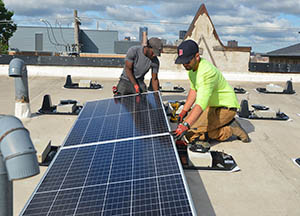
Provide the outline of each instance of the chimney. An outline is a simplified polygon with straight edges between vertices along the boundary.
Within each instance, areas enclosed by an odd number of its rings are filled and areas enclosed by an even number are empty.
[[[187,31],[182,30],[180,31],[179,32],[179,39],[180,39],[184,40],[185,34],[186,36]]]
[[[238,41],[234,40],[231,40],[227,42],[227,46],[230,47],[238,47]]]

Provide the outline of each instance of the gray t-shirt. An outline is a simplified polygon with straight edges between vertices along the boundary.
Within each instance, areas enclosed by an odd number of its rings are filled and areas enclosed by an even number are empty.
[[[125,61],[133,62],[133,74],[136,79],[143,79],[145,75],[149,70],[151,67],[153,73],[158,73],[159,69],[159,61],[157,57],[154,57],[152,60],[144,55],[143,48],[143,46],[134,46],[129,48],[127,53],[126,56]],[[125,65],[121,76],[122,80],[123,79],[129,80],[126,74],[125,67]]]

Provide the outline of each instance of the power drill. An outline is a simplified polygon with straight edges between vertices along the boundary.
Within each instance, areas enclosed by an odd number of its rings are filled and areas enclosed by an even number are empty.
[[[176,114],[176,113],[180,106],[185,104],[185,102],[181,101],[182,102],[178,101],[174,101],[176,102],[170,102],[171,110],[172,108],[171,114],[170,121],[174,123],[176,123],[178,120],[178,114]]]

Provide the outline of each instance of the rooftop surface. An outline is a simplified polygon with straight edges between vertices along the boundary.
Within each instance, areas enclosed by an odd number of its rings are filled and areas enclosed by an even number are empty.
[[[241,87],[248,91],[248,94],[237,94],[238,100],[248,99],[250,104],[259,104],[267,106],[274,110],[280,109],[292,119],[288,121],[254,120],[238,119],[249,134],[251,142],[247,144],[235,139],[214,145],[211,150],[219,150],[232,155],[241,170],[233,173],[206,171],[196,171],[186,170],[185,174],[193,200],[198,215],[220,215],[224,216],[241,215],[248,216],[257,215],[283,215],[296,216],[300,215],[300,168],[293,163],[292,158],[300,158],[300,123],[300,83],[292,83],[297,94],[291,95],[280,95],[260,94],[253,90],[257,87],[264,87],[269,83],[257,82],[247,82],[229,81],[233,87]],[[30,135],[36,149],[42,149],[51,140],[52,145],[58,146],[62,144],[77,117],[65,115],[39,115],[35,114],[41,107],[44,94],[50,94],[53,105],[58,104],[60,100],[67,99],[76,100],[82,104],[88,101],[112,97],[111,87],[117,83],[116,79],[97,79],[88,78],[96,81],[104,86],[103,90],[90,90],[64,89],[65,77],[44,77],[30,76],[29,81],[30,104],[32,115],[31,119],[23,120],[24,126],[30,131]],[[24,206],[45,172],[47,168],[41,166],[39,175],[24,180],[14,181],[14,215],[18,215]],[[0,114],[14,114],[15,97],[14,80],[6,76],[0,76]],[[162,100],[183,100],[186,94],[162,93]],[[172,84],[184,86],[187,91],[189,89],[188,81],[180,81],[172,80]],[[285,82],[277,82],[278,85],[285,86]],[[72,82],[78,82],[80,78],[74,78]]]

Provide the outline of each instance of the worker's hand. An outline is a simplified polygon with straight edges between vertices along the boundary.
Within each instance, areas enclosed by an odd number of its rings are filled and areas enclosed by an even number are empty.
[[[182,110],[179,115],[177,119],[179,124],[180,123],[181,123],[186,116],[187,115],[187,111],[183,110]]]
[[[140,89],[138,84],[136,84],[135,83],[134,88],[136,92],[136,93],[140,93]]]
[[[172,136],[173,135],[175,140],[179,140],[182,139],[182,138],[186,133],[189,128],[188,124],[187,123],[185,124],[180,123],[175,131],[172,132]]]
[[[118,91],[117,86],[114,86],[112,87],[113,95],[117,95],[118,93]]]

